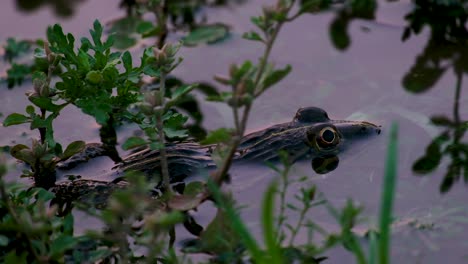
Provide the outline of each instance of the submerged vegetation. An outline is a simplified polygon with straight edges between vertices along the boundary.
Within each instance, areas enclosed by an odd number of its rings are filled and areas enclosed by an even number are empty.
[[[256,237],[239,214],[243,210],[229,190],[230,169],[244,135],[252,106],[258,97],[285,78],[294,68],[290,65],[277,66],[269,59],[278,36],[285,25],[304,15],[330,10],[336,11],[336,16],[330,26],[330,38],[338,50],[345,50],[352,43],[346,29],[353,19],[373,19],[377,8],[377,1],[280,0],[263,8],[261,15],[250,18],[256,29],[245,33],[242,37],[262,47],[262,53],[256,62],[250,60],[229,66],[228,74],[214,76],[215,81],[230,88],[221,92],[203,83],[187,84],[173,76],[173,72],[183,61],[178,52],[181,47],[220,41],[228,36],[228,27],[221,24],[204,24],[196,15],[199,9],[208,2],[213,5],[223,1],[178,1],[150,0],[146,1],[122,1],[128,16],[107,24],[110,34],[106,37],[103,23],[96,19],[90,32],[90,38],[82,37],[79,45],[73,33],[65,33],[59,24],[48,27],[46,38],[32,41],[8,39],[4,49],[5,61],[11,64],[5,79],[10,89],[31,78],[33,91],[26,94],[30,103],[23,113],[12,113],[4,118],[3,127],[26,124],[38,135],[31,137],[31,145],[19,144],[10,146],[10,155],[27,165],[21,176],[33,179],[33,187],[5,180],[10,165],[4,155],[0,155],[0,260],[7,263],[192,263],[191,254],[202,253],[209,255],[202,261],[211,263],[327,263],[328,249],[339,246],[349,251],[360,264],[391,263],[391,237],[394,220],[393,211],[397,180],[398,126],[394,124],[388,129],[390,138],[383,181],[378,228],[361,236],[354,231],[363,208],[350,198],[341,209],[336,208],[319,189],[304,178],[292,177],[291,170],[293,159],[284,152],[279,152],[279,162],[267,164],[278,175],[265,190],[261,203],[261,237]],[[440,188],[445,193],[461,175],[468,182],[468,146],[463,140],[468,126],[459,113],[463,75],[468,71],[465,58],[467,39],[466,22],[467,12],[461,4],[432,1],[433,8],[447,8],[458,16],[447,18],[445,24],[436,23],[431,10],[415,0],[415,8],[407,17],[409,24],[403,33],[403,39],[419,33],[426,24],[432,29],[426,50],[402,81],[404,88],[415,93],[427,91],[450,66],[457,77],[453,118],[435,116],[430,120],[436,125],[444,127],[445,131],[428,146],[426,155],[414,162],[414,171],[425,175],[439,166],[444,155],[452,160]],[[70,209],[57,202],[57,167],[87,152],[86,160],[99,156],[108,156],[116,163],[122,162],[117,146],[120,141],[124,150],[152,149],[160,152],[160,169],[148,175],[137,172],[128,172],[116,181],[103,208],[75,201]],[[199,139],[201,134],[204,138],[201,143],[217,145],[209,152],[217,167],[201,180],[176,185],[169,169],[167,147],[190,138]],[[54,122],[65,108],[74,106],[95,119],[99,125],[100,143],[87,144],[83,141],[75,141],[63,148],[54,134]],[[233,128],[221,128],[207,133],[195,128],[200,122],[198,102],[191,94],[196,89],[206,94],[208,100],[227,104],[233,113]],[[104,228],[76,234],[72,210],[77,210],[100,222]],[[335,220],[339,229],[332,232],[307,216],[318,207],[325,208]],[[216,212],[212,220],[203,228],[192,213],[208,202]],[[117,127],[128,124],[136,124],[142,132],[123,140],[118,138]],[[142,40],[153,40],[150,47],[140,48],[139,63],[135,64],[135,52],[118,50],[135,48]],[[175,246],[177,234],[182,227],[195,238],[183,241],[180,247]],[[187,32],[178,43],[168,43],[168,35],[178,30]],[[294,184],[302,185],[292,202],[286,199]],[[17,58],[30,54],[34,47],[34,59],[24,64],[17,62]],[[448,44],[454,48],[442,54],[428,51]],[[418,78],[428,72],[436,79]],[[298,215],[297,219],[287,218],[290,212]],[[152,13],[155,21],[145,19]]]

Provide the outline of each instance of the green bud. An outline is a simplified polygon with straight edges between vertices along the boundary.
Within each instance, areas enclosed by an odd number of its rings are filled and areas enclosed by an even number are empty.
[[[153,54],[155,59],[155,63],[159,66],[161,66],[165,64],[167,59],[167,56],[164,50],[165,45],[162,50],[155,47],[153,49]]]
[[[45,144],[40,143],[38,140],[34,139],[32,141],[32,150],[33,154],[36,158],[40,158],[44,156],[46,154],[47,150],[47,145]]]
[[[97,71],[89,71],[86,76],[86,81],[87,81],[92,84],[99,84],[101,82],[103,78],[101,72]]]
[[[33,84],[34,90],[36,95],[42,97],[49,97],[49,86],[46,80],[40,78],[36,78],[33,80]]]

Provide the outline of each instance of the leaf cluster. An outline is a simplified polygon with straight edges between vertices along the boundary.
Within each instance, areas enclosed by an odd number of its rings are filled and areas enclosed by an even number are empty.
[[[0,228],[1,232],[0,239],[0,261],[3,263],[61,263],[65,262],[65,257],[79,243],[79,237],[74,237],[73,230],[73,215],[68,215],[62,218],[55,215],[57,210],[56,206],[48,207],[48,203],[55,195],[41,188],[26,189],[18,184],[7,184],[0,178],[0,187],[2,190],[0,204]]]
[[[81,38],[81,46],[75,51],[75,37],[69,33],[65,35],[60,25],[55,25],[47,30],[47,38],[50,44],[50,49],[56,57],[60,57],[60,65],[65,70],[58,76],[61,80],[56,83],[55,87],[60,98],[79,107],[83,112],[94,117],[99,124],[104,125],[111,119],[119,123],[128,106],[137,101],[139,88],[138,84],[145,65],[144,58],[139,68],[133,66],[131,54],[127,51],[123,53],[110,51],[115,39],[111,34],[105,41],[101,41],[103,30],[102,25],[96,20],[93,27],[90,31],[91,39]],[[123,64],[124,71],[119,71],[118,64]]]

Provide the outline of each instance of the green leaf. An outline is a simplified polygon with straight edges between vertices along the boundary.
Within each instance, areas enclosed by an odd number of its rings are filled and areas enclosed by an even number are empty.
[[[131,52],[125,51],[122,56],[122,61],[125,69],[127,73],[129,73],[131,72],[133,67],[132,64],[132,57],[130,53]]]
[[[173,93],[172,96],[172,100],[174,100],[178,99],[178,98],[183,96],[191,91],[199,85],[196,84],[193,84],[189,85],[184,85],[177,88],[176,89]]]
[[[18,113],[13,113],[6,117],[6,118],[3,122],[3,126],[7,127],[8,126],[20,124],[31,122],[31,118],[28,117]]]
[[[37,58],[46,58],[47,56],[44,49],[42,48],[36,48],[34,51],[34,57]]]
[[[35,161],[35,158],[33,153],[28,146],[22,144],[18,144],[11,148],[10,153],[13,157],[26,163],[31,166],[34,165]]]
[[[173,114],[165,115],[164,120],[164,130],[163,128],[165,135],[169,138],[183,138],[188,136],[187,131],[186,129],[183,129],[183,126],[188,119],[189,118],[185,116],[177,113]]]
[[[229,32],[228,27],[222,24],[215,24],[211,25],[204,25],[196,28],[190,32],[187,36],[182,39],[184,46],[194,46],[207,43],[210,44],[220,41],[224,39],[228,36]]]
[[[115,36],[115,48],[122,50],[127,49],[136,45],[137,41],[135,38],[124,35],[118,34],[116,35]]]
[[[251,32],[247,32],[242,35],[243,38],[248,40],[264,42],[264,41],[258,33],[253,31],[249,31]]]
[[[70,249],[77,244],[78,241],[72,236],[62,234],[56,239],[52,242],[50,250],[50,254],[53,259],[56,259],[64,255],[66,251]]]
[[[396,123],[393,123],[390,132],[390,141],[388,145],[384,179],[383,183],[381,200],[380,211],[380,218],[379,222],[381,234],[379,240],[378,254],[379,260],[378,262],[382,264],[386,264],[390,263],[390,247],[391,229],[393,205],[397,178],[397,158],[398,150],[397,146],[398,142],[398,127]]]
[[[267,76],[263,82],[263,89],[265,90],[272,86],[280,81],[288,75],[292,68],[291,65],[288,64],[285,68],[278,70],[276,70],[271,73]]]
[[[127,150],[137,147],[145,145],[148,143],[147,141],[140,137],[129,137],[122,145],[122,149]]]
[[[275,263],[279,264],[283,263],[282,258],[282,253],[280,247],[277,242],[278,241],[277,232],[275,228],[275,217],[274,213],[275,209],[274,203],[275,205],[276,182],[272,182],[269,186],[267,190],[264,195],[262,206],[262,216],[261,214],[262,221],[262,225],[265,243],[267,248],[267,253],[271,259],[271,263]]]
[[[12,38],[8,38],[7,41],[7,45],[3,47],[5,51],[4,58],[4,59],[10,63],[14,58],[18,57],[23,54],[28,52],[31,48],[31,44],[27,41],[17,41],[16,39]]]
[[[139,23],[138,23],[136,28],[136,32],[143,35],[148,34],[150,32],[154,31],[155,27],[152,22],[148,21],[143,21]]]
[[[249,231],[246,225],[236,211],[233,205],[233,201],[228,201],[222,194],[218,186],[216,186],[214,182],[210,180],[207,184],[210,191],[213,195],[214,200],[217,202],[219,208],[224,210],[226,217],[224,218],[225,222],[229,222],[236,234],[238,234],[244,243],[245,246],[255,262],[260,263],[266,263],[262,262],[264,254],[260,248],[260,247],[255,239]],[[204,234],[205,232],[201,233]]]
[[[74,219],[73,214],[68,214],[64,217],[63,224],[63,233],[67,235],[71,235],[72,237],[73,233],[74,223]]]
[[[188,130],[186,129],[179,129],[172,127],[164,127],[163,129],[164,133],[167,137],[172,139],[173,138],[184,138],[188,136]]]
[[[209,132],[209,133],[206,138],[202,141],[201,140],[201,144],[206,145],[220,143],[227,143],[232,139],[232,135],[234,131],[233,129],[225,128],[220,128]]]
[[[78,57],[77,57],[79,65],[77,65],[80,72],[85,73],[86,73],[91,70],[90,60],[88,54],[87,54],[82,50],[80,49],[78,52]]]
[[[19,256],[16,250],[11,250],[4,258],[4,264],[12,264],[23,263],[27,263],[27,257],[28,255],[26,251],[22,252]]]
[[[301,4],[299,12],[302,13],[308,12],[309,13],[314,13],[328,9],[331,6],[332,2],[331,0],[303,0],[305,1],[301,1]]]
[[[93,24],[93,29],[95,30],[90,30],[90,33],[92,37],[94,43],[97,47],[102,45],[101,39],[103,30],[102,26],[99,21],[99,20],[96,19]]]
[[[35,96],[29,96],[28,98],[33,104],[42,109],[44,109],[50,112],[57,113],[63,109],[67,104],[67,103],[62,104],[60,105],[56,105],[53,103],[51,98]]]
[[[55,196],[55,194],[42,188],[36,188],[35,191],[36,192],[35,197],[37,194],[37,199],[43,201],[41,202],[46,202],[52,200]]]
[[[9,69],[7,71],[7,78],[8,88],[12,88],[16,85],[21,85],[24,79],[30,75],[32,71],[32,69],[29,65],[13,63]]]
[[[86,146],[86,143],[83,141],[73,141],[75,142],[70,143],[65,150],[61,156],[60,155],[61,160],[65,160],[74,155],[82,151],[83,151]]]

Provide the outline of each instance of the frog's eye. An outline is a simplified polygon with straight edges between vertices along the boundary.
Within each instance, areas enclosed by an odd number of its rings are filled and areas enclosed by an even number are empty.
[[[320,151],[333,150],[340,142],[340,136],[337,130],[334,126],[328,125],[323,124],[312,128],[307,132],[307,143],[315,148]]]

